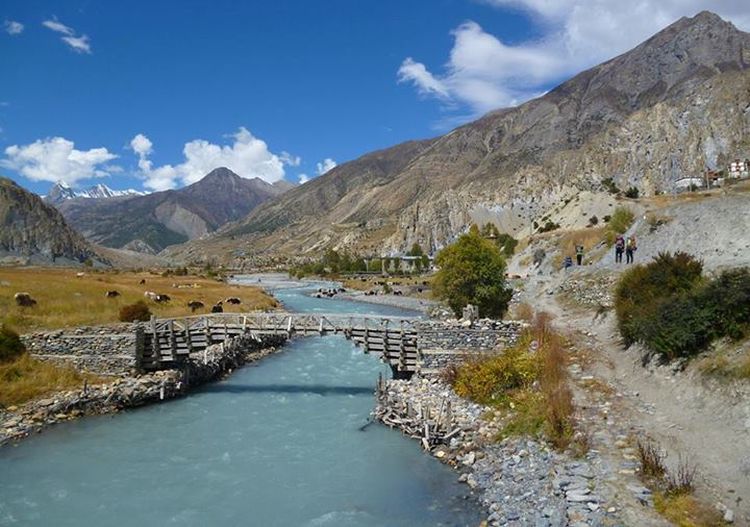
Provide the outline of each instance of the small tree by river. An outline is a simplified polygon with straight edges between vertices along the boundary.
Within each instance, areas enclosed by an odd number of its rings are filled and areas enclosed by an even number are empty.
[[[513,292],[505,280],[506,262],[500,250],[495,243],[482,237],[475,225],[468,233],[463,235],[454,243],[438,253],[436,263],[439,269],[433,282],[433,288],[435,295],[446,301],[456,315],[460,316],[463,308],[470,303],[478,306],[480,315],[500,318],[506,311]]]

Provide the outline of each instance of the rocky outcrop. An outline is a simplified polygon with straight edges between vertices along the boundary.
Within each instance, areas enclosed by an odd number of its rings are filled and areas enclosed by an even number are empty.
[[[9,179],[0,177],[0,261],[4,260],[22,264],[79,264],[88,260],[106,263],[105,259],[98,256],[82,236],[69,226],[61,214],[53,207],[44,203],[41,198],[27,191]]]

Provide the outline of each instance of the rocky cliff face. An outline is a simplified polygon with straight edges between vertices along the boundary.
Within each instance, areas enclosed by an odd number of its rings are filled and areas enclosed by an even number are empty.
[[[108,247],[125,248],[151,253],[157,253],[167,246],[180,243],[206,235],[228,222],[244,217],[258,205],[283,193],[286,187],[279,185],[271,185],[259,179],[244,179],[225,168],[217,168],[197,182],[185,188],[132,197],[112,197],[105,199],[70,199],[60,202],[58,207],[71,224],[82,232],[87,239]]]
[[[16,263],[46,264],[50,263],[65,264],[82,263],[89,259],[93,261],[102,261],[80,234],[68,226],[62,215],[53,207],[44,203],[41,198],[25,190],[9,179],[0,177],[0,260]]]
[[[632,50],[576,76],[543,96],[515,108],[496,111],[434,140],[407,143],[340,165],[329,173],[254,210],[245,220],[224,230],[204,244],[192,244],[194,254],[237,238],[244,250],[303,253],[330,247],[349,247],[366,254],[402,250],[417,242],[435,251],[480,217],[519,237],[547,218],[568,217],[576,195],[585,191],[604,200],[608,195],[601,181],[610,177],[621,188],[636,187],[644,194],[672,191],[678,178],[702,175],[705,169],[721,167],[736,157],[747,157],[750,149],[746,132],[750,126],[750,73],[750,36],[712,13],[705,12],[681,19]],[[582,228],[589,219],[582,214],[579,223]]]

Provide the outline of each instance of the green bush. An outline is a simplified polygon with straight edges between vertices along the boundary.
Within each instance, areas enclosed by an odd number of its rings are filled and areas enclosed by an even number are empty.
[[[605,217],[605,221],[607,224],[607,229],[605,235],[607,243],[611,246],[615,241],[617,236],[625,233],[630,227],[633,224],[635,217],[634,213],[627,207],[617,207],[611,216],[612,217]]]
[[[468,304],[477,305],[481,316],[500,317],[505,313],[512,295],[512,289],[506,286],[505,274],[506,263],[499,249],[492,241],[482,238],[476,226],[468,233],[463,235],[453,244],[440,251],[435,261],[439,269],[433,283],[433,290],[437,297],[445,300],[457,316],[461,315],[462,309]]]
[[[139,299],[136,303],[124,306],[119,310],[119,321],[126,322],[149,321],[152,315],[151,311],[145,302]]]
[[[540,233],[550,232],[556,230],[560,228],[560,225],[550,220],[546,220],[545,224],[540,227],[539,230]]]
[[[615,305],[620,332],[627,345],[637,342],[642,343],[648,351],[648,355],[655,354],[666,361],[681,358],[689,358],[705,350],[714,340],[725,337],[737,339],[747,336],[750,323],[750,271],[746,268],[725,271],[716,278],[705,281],[701,276],[702,264],[685,253],[661,254],[652,262],[632,269],[623,275],[615,293]]]
[[[631,186],[625,193],[626,198],[637,199],[639,196],[639,190],[637,187],[633,187]]]
[[[642,340],[644,335],[648,332],[647,328],[653,321],[662,304],[673,300],[675,296],[691,290],[701,279],[702,263],[686,253],[679,252],[673,255],[669,253],[661,253],[648,264],[634,267],[623,274],[615,290],[615,308],[620,332],[627,346]]]
[[[14,360],[23,354],[26,350],[18,334],[10,328],[4,325],[0,325],[0,363],[7,362]]]

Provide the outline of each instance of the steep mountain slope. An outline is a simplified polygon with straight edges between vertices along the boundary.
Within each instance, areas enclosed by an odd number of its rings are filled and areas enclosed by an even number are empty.
[[[58,206],[67,220],[90,240],[108,247],[130,249],[143,252],[155,253],[167,246],[205,235],[228,222],[244,217],[259,204],[282,193],[285,187],[272,185],[260,179],[244,179],[225,168],[217,168],[196,183],[181,189],[154,193],[142,196],[100,199],[88,199],[80,198],[62,201]]]
[[[69,226],[61,214],[53,207],[34,194],[25,190],[9,179],[0,177],[0,261],[20,263],[46,264],[50,263],[65,264],[82,263],[89,259],[93,261],[104,261],[94,251],[84,238]]]
[[[405,249],[416,241],[432,249],[441,247],[479,215],[513,234],[528,233],[535,223],[559,212],[582,189],[605,195],[602,179],[611,178],[622,188],[636,187],[646,194],[673,190],[677,178],[702,174],[706,168],[721,168],[727,161],[750,152],[748,94],[750,87],[750,37],[713,13],[703,12],[692,18],[683,18],[630,51],[578,75],[539,98],[515,108],[499,110],[436,139],[402,144],[341,165],[323,176],[255,209],[245,220],[225,228],[205,242],[191,244],[184,250],[195,257],[228,245],[229,240],[246,252],[264,251],[294,253],[316,251],[328,246],[347,246],[366,253]],[[372,158],[388,161],[372,170]]]
[[[46,196],[44,196],[44,201],[53,205],[58,205],[66,200],[78,198],[96,198],[100,199],[116,197],[145,195],[146,193],[132,189],[120,190],[114,190],[107,186],[101,183],[80,191],[77,191],[61,181],[54,185]]]

